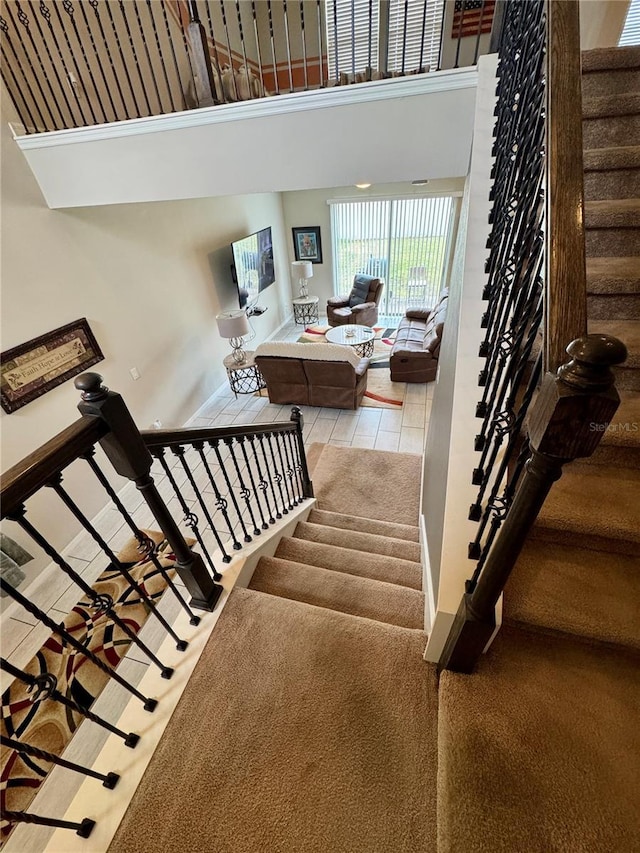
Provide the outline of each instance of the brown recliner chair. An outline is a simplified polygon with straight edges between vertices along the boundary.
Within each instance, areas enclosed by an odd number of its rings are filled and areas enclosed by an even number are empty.
[[[354,278],[353,286],[350,294],[344,297],[340,296],[330,298],[327,303],[327,315],[329,325],[333,327],[346,324],[373,326],[378,322],[378,308],[384,283],[378,278],[358,273]]]

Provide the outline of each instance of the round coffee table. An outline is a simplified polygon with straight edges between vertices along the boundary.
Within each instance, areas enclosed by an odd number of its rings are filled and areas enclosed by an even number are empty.
[[[333,343],[352,346],[361,357],[369,357],[373,354],[374,348],[375,331],[370,327],[359,325],[341,325],[330,329],[325,334],[326,340]],[[352,330],[352,334],[347,333]]]

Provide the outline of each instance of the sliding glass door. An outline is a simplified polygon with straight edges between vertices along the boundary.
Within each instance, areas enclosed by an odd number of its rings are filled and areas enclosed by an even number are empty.
[[[335,293],[349,293],[355,274],[362,273],[379,276],[385,283],[380,311],[380,315],[395,318],[402,316],[407,307],[435,304],[447,276],[456,200],[452,195],[439,197],[379,200],[356,202],[331,202],[331,214]]]

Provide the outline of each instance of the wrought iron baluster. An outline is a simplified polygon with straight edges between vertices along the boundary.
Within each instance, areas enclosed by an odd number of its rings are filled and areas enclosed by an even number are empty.
[[[73,75],[68,68],[53,25],[51,19],[51,12],[43,0],[40,0],[39,9],[42,16],[47,24],[56,50],[62,65],[66,79],[70,82],[73,95],[84,126],[90,123],[87,120],[77,91],[72,81]],[[71,48],[69,44],[67,35],[61,20],[57,4],[53,3],[54,7],[70,54],[76,68],[78,85],[81,81],[81,76]]]
[[[296,453],[293,433],[286,433],[285,436],[288,448],[288,457],[290,460],[290,465],[294,474],[295,489],[297,493],[296,504],[300,504],[304,499],[304,488],[301,473],[302,469],[296,458]]]
[[[170,84],[165,60],[163,54],[158,29],[154,15],[152,0],[146,0],[146,4],[149,18],[153,32],[156,45],[157,56],[162,70],[167,91],[172,111],[175,112],[177,109],[174,99],[172,89]],[[160,108],[162,112],[164,108],[159,94]],[[150,73],[154,73],[152,68]],[[149,63],[151,67],[151,59]],[[143,25],[141,22],[141,29]]]
[[[62,6],[64,10],[68,15],[80,50],[82,54],[89,78],[93,87],[104,122],[108,121],[107,114],[102,103],[102,100],[93,73],[85,47],[84,39],[81,39],[75,17],[75,10],[71,0],[63,0]],[[89,99],[86,87],[83,87],[88,101],[94,123],[98,123],[98,119],[93,109]],[[65,32],[65,36],[69,49],[71,50],[70,44]],[[61,16],[58,9],[57,14],[62,26]],[[74,57],[74,63],[78,69],[76,61]]]
[[[254,476],[252,471],[245,444],[246,438],[245,436],[238,436],[237,440],[240,445],[246,467],[251,485],[253,494],[257,505],[261,521],[261,526],[263,530],[269,529],[266,521],[262,506],[259,499],[259,492],[255,482]]]
[[[252,0],[251,4],[252,12],[254,36],[256,48],[259,75],[262,87],[261,94],[265,93],[263,70],[262,58],[259,34],[257,21],[256,4],[255,0]]]
[[[57,102],[47,74],[44,67],[40,53],[35,43],[30,27],[29,19],[18,0],[14,0],[18,19],[25,29],[33,51],[33,55],[37,58],[42,76],[47,83],[53,101],[57,107]],[[25,57],[29,65],[34,79],[39,91],[44,105],[51,119],[52,129],[45,125],[45,129],[49,129],[58,130],[58,124],[55,119],[48,99],[43,90],[39,77],[34,68],[29,55],[29,51],[25,50]],[[39,103],[37,107],[39,110]]]
[[[292,92],[295,90],[293,79],[291,57],[290,35],[289,30],[288,13],[287,0],[282,0],[283,17],[284,21],[285,37],[287,57],[287,65],[289,81],[289,91]]]
[[[248,531],[239,506],[233,490],[232,485],[227,472],[226,466],[221,456],[219,446],[219,439],[209,440],[209,445],[213,448],[226,484],[228,491],[228,495],[231,500],[242,529],[244,540],[247,543],[253,540]],[[236,547],[234,542],[234,548]]]
[[[104,86],[111,108],[113,117],[111,121],[117,121],[119,116],[114,103],[109,84],[107,80],[103,64],[99,56],[98,47],[93,34],[86,11],[86,4],[80,1],[79,6],[83,19],[91,46],[91,52],[96,59],[98,68],[100,72]],[[101,106],[105,117],[105,121],[109,121],[101,101]],[[78,34],[78,41],[82,40]],[[97,87],[94,81],[94,85],[97,92]]]
[[[325,85],[324,80],[324,63],[323,38],[322,15],[321,0],[317,0],[316,5],[316,11],[318,36],[319,54],[319,60],[320,88],[324,88]]]
[[[140,65],[133,37],[125,7],[124,0],[119,0],[119,7],[133,57],[134,63],[137,70],[140,85],[147,109],[147,114],[151,115],[152,111]],[[137,7],[134,2],[134,7]],[[152,78],[155,76],[152,73]]]
[[[480,16],[477,33],[473,65],[477,64],[478,60],[479,54],[480,41],[482,33],[482,29],[485,15],[486,5],[483,0],[481,7]]]
[[[138,542],[138,550],[141,556],[152,561],[155,568],[162,576],[165,582],[189,617],[191,625],[198,625],[201,620],[191,609],[167,571],[158,558],[155,551],[155,543],[140,530],[100,468],[94,458],[94,449],[81,457],[89,464],[94,474],[126,522]]]
[[[186,99],[186,89],[183,83],[182,77],[180,73],[177,57],[174,45],[174,39],[172,34],[166,7],[166,0],[160,0],[160,6],[162,10],[163,18],[172,55],[175,70],[179,85],[179,89],[181,93],[183,107],[186,111],[188,107]]]
[[[276,448],[280,465],[280,469],[285,488],[284,489],[288,505],[288,509],[291,510],[294,508],[294,503],[293,490],[291,484],[291,480],[289,473],[292,475],[293,471],[289,471],[288,465],[285,464],[283,457],[281,436],[277,434],[272,438]]]
[[[27,134],[37,131],[37,125],[29,108],[28,104],[12,69],[8,61],[4,48],[2,46],[0,53],[2,60],[0,64],[0,75],[8,91],[11,96],[19,118]],[[14,84],[13,90],[4,72],[6,68],[9,72]],[[0,32],[5,32],[6,22],[0,16]],[[22,100],[24,111],[20,106],[18,98]]]
[[[372,53],[373,31],[373,0],[369,0],[369,13],[368,36],[368,66],[367,71],[369,76],[369,80],[372,72]],[[388,50],[386,52],[388,55]]]
[[[407,27],[408,23],[408,0],[404,0],[404,10],[403,33],[402,55],[401,68],[401,74],[404,75],[405,73],[406,51]]]
[[[274,478],[279,491],[282,511],[284,515],[288,514],[287,502],[286,501],[283,493],[282,484],[283,477],[278,469],[278,465],[275,456],[271,439],[271,434],[266,434],[266,439],[272,462],[272,468],[273,472],[272,477],[272,481]]]
[[[169,679],[173,673],[172,669],[163,665],[157,657],[129,626],[125,620],[121,619],[114,609],[114,601],[110,595],[97,593],[67,562],[34,526],[26,519],[23,507],[21,513],[9,516],[13,520],[29,535],[56,564],[82,591],[91,603],[91,607],[99,614],[104,612],[113,622],[161,671],[163,677]],[[65,493],[61,486],[57,484],[51,484],[66,504]]]
[[[308,83],[307,56],[305,27],[304,10],[304,4],[303,0],[300,0],[300,10],[301,37],[303,56],[304,89],[306,92],[309,88]]]
[[[245,502],[253,527],[253,531],[254,535],[260,535],[261,531],[258,527],[250,500],[251,492],[246,485],[236,456],[232,437],[224,440],[225,441],[232,459],[240,486],[240,495]]]
[[[226,39],[229,66],[233,87],[234,98],[236,101],[240,100],[239,97],[235,71],[233,65],[233,60],[230,42],[229,30],[228,28],[224,0],[220,0],[220,7]]]
[[[213,64],[216,72],[214,75],[214,82],[216,90],[215,95],[216,99],[221,103],[225,103],[226,99],[221,75],[222,73],[222,65],[219,56],[214,31],[213,22],[210,5],[210,0],[205,0],[205,6],[207,17],[211,46],[213,53]]]
[[[260,463],[258,452],[255,445],[255,438],[258,436],[249,436],[248,438],[256,465],[259,480],[258,485],[259,490],[262,492],[265,503],[270,524],[275,524],[274,512],[271,507],[269,500],[268,492],[269,484],[266,478],[263,474]]]
[[[8,821],[14,823],[23,823],[75,830],[77,835],[83,838],[89,838],[95,825],[95,821],[85,817],[81,822],[74,822],[55,819],[20,811],[3,810],[3,818]]]
[[[228,503],[226,499],[221,494],[216,483],[204,450],[204,442],[194,442],[193,446],[199,454],[202,461],[210,483],[213,489],[216,500],[216,508],[222,513],[228,532],[232,539],[234,549],[238,550],[242,547],[236,535],[227,511]],[[223,555],[223,561],[227,563],[231,561],[231,557],[228,553],[215,527],[213,527],[214,536]]]
[[[264,462],[265,472],[268,476],[273,500],[275,517],[278,519],[282,518],[282,513],[279,511],[277,498],[274,485],[274,478],[271,474],[270,469],[270,465],[268,461],[264,444],[267,437],[265,433],[259,433],[257,436]]]
[[[106,3],[106,7],[115,40],[120,57],[122,67],[124,71],[137,117],[142,117],[142,112],[138,104],[130,74],[129,75],[128,65],[125,59],[120,38],[111,9],[111,3]]]
[[[66,491],[60,484],[61,476],[60,481],[51,483],[52,487],[74,516],[104,552],[114,567],[126,580],[152,614],[161,624],[167,632],[176,642],[176,648],[180,651],[184,651],[189,643],[180,638],[166,619],[159,610],[152,598],[136,580],[127,568],[117,557],[108,544],[95,528]],[[167,668],[163,668],[163,677],[170,678]]]
[[[14,56],[15,64],[21,75],[24,82],[24,86],[30,97],[33,104],[34,110],[39,115],[40,123],[40,127],[47,129],[47,124],[45,119],[39,106],[38,100],[35,96],[30,84],[28,76],[25,71],[19,58],[16,49],[10,36],[7,22],[5,18],[0,18],[0,28],[5,37],[6,42]],[[28,107],[28,112],[35,130],[38,130],[38,122],[34,118],[30,107]],[[14,29],[17,34],[17,28],[11,12],[10,6],[6,8]],[[27,62],[31,65],[28,55],[25,51]],[[31,68],[32,74],[36,77],[32,67]],[[23,95],[23,99],[26,106],[27,102]],[[18,91],[22,91],[21,87]]]
[[[8,673],[18,680],[27,685],[31,691],[36,690],[31,700],[33,704],[50,699],[63,705],[71,711],[84,717],[123,739],[126,746],[134,749],[140,739],[139,735],[133,732],[128,733],[114,726],[89,710],[82,707],[61,693],[57,688],[57,678],[52,674],[47,672],[36,675],[32,675],[16,667],[4,658],[0,658],[0,669]]]
[[[429,0],[424,0],[423,5],[422,25],[421,29],[420,48],[418,72],[423,73],[424,71],[424,54],[426,31],[427,5]],[[443,19],[444,17],[444,9],[443,11]]]
[[[153,83],[158,104],[159,113],[163,113],[163,106],[155,74],[147,41],[145,34],[145,30],[142,23],[138,2],[134,2],[133,7],[140,35],[143,45],[151,78]],[[141,69],[136,60],[142,85],[144,85]],[[133,36],[130,37],[133,49]],[[150,108],[150,114],[153,114],[151,110]]]
[[[277,63],[276,58],[274,33],[273,20],[272,5],[271,0],[267,0],[268,18],[269,25],[270,41],[274,78],[276,94],[280,94]]]
[[[241,12],[240,4],[239,0],[236,0],[235,4],[236,8],[237,19],[244,65],[247,73],[247,82],[250,83],[249,72],[247,61],[246,51],[244,41],[244,36]],[[254,94],[249,90],[250,98]]]
[[[193,533],[208,562],[214,578],[217,582],[222,577],[216,570],[200,533],[198,516],[190,509],[185,500],[167,463],[164,452],[164,448],[153,448],[152,455],[159,460],[164,472],[168,479],[181,506],[184,516],[184,523]]]
[[[53,753],[44,750],[27,743],[0,735],[0,745],[39,759],[46,761],[102,781],[104,787],[110,789],[114,789],[121,776],[113,772],[104,775],[92,769],[69,761],[58,756]]]
[[[52,632],[56,634],[66,643],[74,648],[92,662],[103,672],[113,679],[143,702],[144,709],[150,712],[154,711],[157,706],[157,700],[146,697],[132,685],[123,678],[119,673],[96,656],[91,650],[86,647],[64,628],[62,624],[58,625],[43,611],[25,597],[16,589],[9,584],[0,576],[0,589],[16,601],[28,612],[49,628]]]
[[[125,118],[129,118],[129,112],[125,98],[120,83],[119,75],[116,70],[115,65],[103,25],[100,17],[98,0],[88,0],[88,4],[92,8],[102,39],[107,57],[118,93],[121,100]],[[120,117],[115,107],[111,94],[111,88],[107,82],[104,72],[102,62],[100,62],[101,71],[105,80],[105,85],[107,89],[116,119]],[[81,7],[84,14],[84,3],[81,3]],[[87,26],[89,28],[88,19]]]

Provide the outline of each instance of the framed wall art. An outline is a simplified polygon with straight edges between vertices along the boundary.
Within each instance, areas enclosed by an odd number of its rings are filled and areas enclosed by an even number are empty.
[[[85,318],[82,318],[10,349],[0,354],[0,403],[4,411],[12,413],[105,358]]]
[[[295,257],[296,261],[307,260],[314,264],[322,264],[322,252],[320,230],[319,226],[308,227],[292,228]]]

